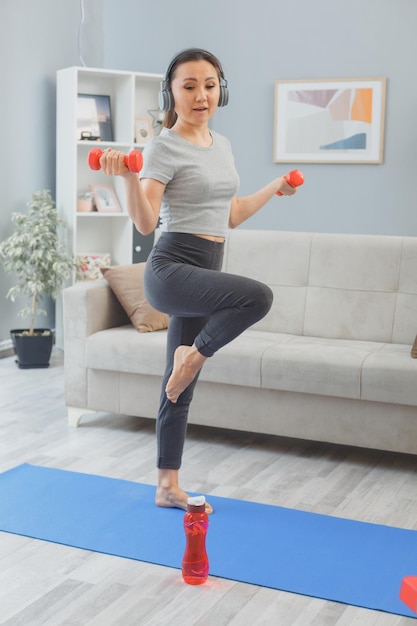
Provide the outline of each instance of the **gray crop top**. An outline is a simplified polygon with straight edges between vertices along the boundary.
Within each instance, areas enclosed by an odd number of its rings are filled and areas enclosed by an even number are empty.
[[[234,159],[229,141],[221,135],[212,131],[213,142],[210,147],[200,147],[189,142],[170,129],[163,128],[159,136],[152,139],[144,150],[144,165],[140,174],[141,178],[153,178],[166,185],[160,212],[161,231],[223,236],[227,235],[231,201],[239,188],[239,179],[234,163]]]

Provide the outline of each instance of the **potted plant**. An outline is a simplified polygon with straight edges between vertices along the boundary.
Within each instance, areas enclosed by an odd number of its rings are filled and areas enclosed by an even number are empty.
[[[16,284],[10,288],[6,296],[13,302],[22,294],[28,298],[26,306],[17,314],[21,317],[29,319],[29,327],[25,329],[15,329],[10,331],[20,368],[48,367],[54,339],[52,330],[45,328],[35,328],[35,318],[37,314],[47,314],[41,307],[42,300],[45,295],[56,298],[65,279],[70,277],[74,267],[74,260],[67,252],[59,237],[58,228],[65,228],[65,223],[58,215],[49,190],[42,190],[32,194],[32,199],[28,203],[29,211],[25,213],[13,213],[12,217],[15,227],[14,233],[0,244],[0,260],[6,272],[16,276]]]

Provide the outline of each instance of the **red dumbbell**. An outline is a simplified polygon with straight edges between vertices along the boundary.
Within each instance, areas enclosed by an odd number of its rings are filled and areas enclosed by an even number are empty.
[[[143,159],[142,152],[137,150],[132,150],[129,154],[124,156],[124,162],[126,166],[130,171],[134,173],[138,173],[142,168],[143,163]],[[89,167],[93,170],[101,170],[100,159],[103,153],[103,151],[99,148],[94,148],[89,152],[88,157],[88,161]]]
[[[303,173],[299,170],[292,170],[292,171],[285,175],[284,177],[289,185],[293,187],[297,187],[303,184],[304,182],[304,177]],[[283,194],[279,191],[278,190],[277,195],[282,196]]]

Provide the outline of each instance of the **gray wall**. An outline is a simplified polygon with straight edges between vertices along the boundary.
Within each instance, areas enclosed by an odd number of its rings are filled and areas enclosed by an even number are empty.
[[[189,0],[157,0],[148,4],[132,0],[85,0],[85,13],[83,57],[87,65],[135,71],[163,72],[169,60],[178,50],[190,46],[206,47],[218,55],[223,62],[231,92],[230,106],[215,113],[214,128],[228,136],[232,142],[241,179],[241,193],[246,194],[295,166],[273,163],[273,88],[275,79],[344,78],[384,76],[388,78],[384,165],[301,165],[306,177],[305,187],[292,199],[274,198],[259,214],[246,223],[244,227],[313,231],[417,235],[417,212],[414,207],[415,127],[412,122],[417,99],[417,83],[412,79],[409,67],[417,52],[415,32],[417,5],[414,0],[300,0],[296,3],[267,0],[212,0],[204,4]],[[23,210],[33,191],[43,188],[55,189],[55,86],[57,69],[80,64],[78,45],[80,2],[76,0],[0,0],[0,55],[1,101],[0,132],[2,147],[0,154],[1,190],[0,239],[10,234],[10,216],[13,211]],[[9,337],[9,329],[22,323],[15,317],[19,307],[4,299],[11,281],[0,269],[0,341]],[[53,320],[53,311],[50,307],[49,321]]]
[[[305,173],[306,183],[294,199],[273,199],[263,211],[246,223],[246,227],[314,231],[417,235],[414,185],[417,129],[413,122],[417,99],[417,86],[410,69],[417,54],[417,3],[413,0],[302,0],[295,2],[275,0],[212,0],[204,4],[189,0],[143,3],[132,0],[104,0],[104,60],[107,67],[163,72],[172,56],[184,47],[195,46],[206,47],[218,55],[224,65],[231,92],[230,106],[217,112],[213,127],[228,136],[232,142],[241,179],[241,193],[247,194],[274,177],[296,166],[273,163],[273,92],[275,79],[388,77],[385,159],[384,165],[307,164],[299,166]]]
[[[56,71],[64,67],[81,64],[78,53],[78,31],[80,19],[80,4],[75,0],[0,0],[0,64],[1,96],[0,135],[1,139],[0,162],[1,197],[0,216],[0,240],[11,234],[12,229],[10,218],[13,211],[24,211],[33,191],[48,188],[55,194],[55,141]],[[102,66],[102,0],[87,0],[88,6],[85,16],[85,26],[88,32],[84,53],[86,62]],[[22,301],[12,304],[5,296],[13,280],[0,269],[0,341],[9,339],[9,329],[28,325],[16,315],[22,307]],[[54,324],[54,303],[47,302],[48,317],[39,317],[38,324],[42,326]]]

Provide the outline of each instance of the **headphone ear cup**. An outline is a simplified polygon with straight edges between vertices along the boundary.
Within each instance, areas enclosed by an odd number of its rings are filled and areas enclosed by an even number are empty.
[[[171,89],[166,85],[166,81],[162,81],[160,85],[160,90],[158,95],[159,107],[161,110],[166,112],[170,110],[174,107],[174,101]]]
[[[220,93],[218,105],[219,107],[223,107],[227,105],[229,100],[229,92],[227,87],[221,87],[220,89]]]
[[[223,79],[220,86],[220,92],[218,104],[219,108],[227,105],[229,100],[229,92],[227,84],[227,80]]]

